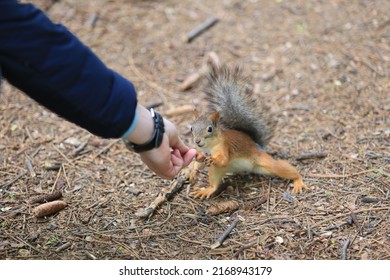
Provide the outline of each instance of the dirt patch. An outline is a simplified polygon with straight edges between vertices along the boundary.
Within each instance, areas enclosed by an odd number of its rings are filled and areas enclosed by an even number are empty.
[[[240,64],[266,103],[270,104],[278,119],[276,134],[269,147],[270,152],[293,163],[301,172],[310,189],[303,194],[292,197],[288,194],[292,182],[261,176],[231,176],[225,179],[226,190],[215,199],[200,201],[189,197],[187,186],[168,203],[164,203],[149,219],[141,220],[134,216],[138,209],[148,206],[161,191],[169,189],[170,183],[155,176],[117,140],[101,139],[57,117],[7,84],[2,85],[0,96],[0,259],[339,259],[390,259],[390,94],[390,35],[389,1],[239,1],[85,1],[63,0],[59,1],[31,1],[48,12],[52,19],[65,25],[98,54],[108,65],[134,82],[142,103],[164,102],[158,109],[162,114],[173,108],[194,103],[203,106],[202,80],[187,92],[179,92],[180,82],[200,68],[207,53],[214,50],[227,64]],[[52,217],[35,219],[29,200],[40,195],[50,193],[58,188],[62,190],[67,207]],[[217,16],[219,22],[189,44],[182,40],[186,33],[212,16]],[[227,199],[239,203],[239,210],[208,216],[208,208]],[[178,126],[187,143],[191,143],[188,124],[193,120],[190,113],[169,118]],[[237,216],[241,217],[234,230],[219,248],[209,248]],[[299,158],[306,153],[323,153],[325,157]],[[206,184],[207,178],[200,175],[199,184]],[[28,169],[26,162],[30,162],[34,172]]]

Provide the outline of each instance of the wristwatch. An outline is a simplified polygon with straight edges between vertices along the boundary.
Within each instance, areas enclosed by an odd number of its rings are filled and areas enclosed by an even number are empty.
[[[154,131],[152,136],[150,140],[143,144],[135,144],[125,139],[123,139],[123,141],[126,146],[129,150],[134,152],[139,153],[151,150],[155,148],[157,148],[161,145],[164,133],[165,132],[163,119],[161,115],[159,113],[155,112],[153,108],[149,110],[151,111],[150,112],[154,122]]]

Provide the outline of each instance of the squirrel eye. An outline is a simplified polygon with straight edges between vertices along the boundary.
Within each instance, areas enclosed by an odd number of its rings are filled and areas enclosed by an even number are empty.
[[[207,128],[207,132],[210,133],[214,130],[213,129],[212,126],[208,126]]]

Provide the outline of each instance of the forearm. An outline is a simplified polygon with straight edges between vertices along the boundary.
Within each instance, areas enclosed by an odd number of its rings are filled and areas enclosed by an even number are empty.
[[[137,103],[135,90],[132,83],[105,66],[95,54],[64,27],[53,23],[40,11],[31,5],[21,4],[12,0],[5,0],[0,2],[0,64],[4,77],[12,84],[20,89],[40,103],[61,116],[99,136],[106,137],[120,137],[128,128],[133,120]]]

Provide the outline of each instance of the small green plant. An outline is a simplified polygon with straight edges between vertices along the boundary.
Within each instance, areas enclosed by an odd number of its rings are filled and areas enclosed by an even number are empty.
[[[57,236],[53,234],[54,235],[51,235],[49,239],[44,245],[47,246],[52,246],[58,243],[58,238]]]
[[[11,200],[15,200],[16,197],[15,194],[11,193],[9,193],[9,197]]]
[[[8,225],[7,220],[6,222],[5,220],[1,222],[0,225],[0,229],[3,229]]]
[[[302,33],[304,31],[304,27],[303,24],[300,23],[296,25],[296,28],[297,32]]]

